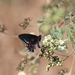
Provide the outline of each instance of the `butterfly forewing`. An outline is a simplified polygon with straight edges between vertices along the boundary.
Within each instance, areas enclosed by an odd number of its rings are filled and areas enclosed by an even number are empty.
[[[28,34],[20,34],[19,37],[22,41],[26,43],[30,43],[31,41],[32,45],[35,45],[38,41],[38,37],[36,35]]]

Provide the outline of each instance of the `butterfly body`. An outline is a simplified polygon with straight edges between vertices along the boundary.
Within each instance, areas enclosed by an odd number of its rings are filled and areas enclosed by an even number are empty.
[[[21,34],[18,36],[20,40],[21,39],[26,45],[26,47],[30,52],[34,52],[34,51],[36,48],[36,43],[39,49],[40,47],[39,43],[41,40],[41,35],[38,36],[30,34]]]

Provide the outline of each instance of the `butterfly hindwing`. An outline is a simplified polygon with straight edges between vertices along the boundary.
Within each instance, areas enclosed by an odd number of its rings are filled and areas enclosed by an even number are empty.
[[[37,48],[36,47],[31,45],[32,46],[26,46],[26,47],[29,51],[30,52],[35,52],[33,51]]]

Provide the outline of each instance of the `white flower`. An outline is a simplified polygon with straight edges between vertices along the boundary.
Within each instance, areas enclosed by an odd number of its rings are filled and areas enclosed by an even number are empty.
[[[44,37],[43,43],[44,45],[47,41],[48,43],[48,40],[51,40],[51,36],[49,35]]]
[[[59,44],[58,49],[60,50],[64,50],[66,48],[64,46],[60,46]]]
[[[66,45],[64,45],[64,48],[66,48]]]
[[[51,38],[51,35],[46,36],[49,37]]]
[[[45,36],[45,39],[51,39],[51,37],[52,36],[49,35]]]
[[[64,44],[65,42],[63,40],[59,40],[60,45]]]
[[[49,42],[53,42],[53,38],[52,40]]]
[[[20,75],[25,75],[27,74],[23,71],[21,71],[17,74]]]
[[[61,50],[64,50],[66,48],[63,46],[62,45]]]
[[[44,45],[47,41],[46,37],[43,41],[43,43]]]

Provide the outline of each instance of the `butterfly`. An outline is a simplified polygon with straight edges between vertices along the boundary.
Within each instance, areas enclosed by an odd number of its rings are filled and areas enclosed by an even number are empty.
[[[36,45],[37,43],[37,47],[40,48],[39,42],[41,41],[41,35],[37,36],[38,35],[28,34],[21,34],[18,36],[20,40],[21,40],[26,44],[26,48],[31,52],[35,52],[33,51],[36,49]]]

